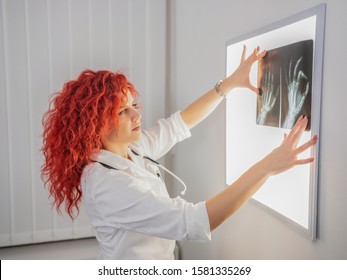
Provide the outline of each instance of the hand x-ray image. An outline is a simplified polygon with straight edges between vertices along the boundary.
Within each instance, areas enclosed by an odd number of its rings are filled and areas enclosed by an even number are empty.
[[[256,124],[263,125],[291,129],[300,115],[308,116],[309,122],[306,130],[310,130],[311,104],[313,45],[313,40],[307,40],[270,50],[268,50],[266,56],[259,61],[258,78],[258,86],[262,95],[258,97],[257,104],[257,117]]]

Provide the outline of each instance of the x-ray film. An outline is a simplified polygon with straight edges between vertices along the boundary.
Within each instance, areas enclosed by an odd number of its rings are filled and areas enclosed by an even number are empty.
[[[312,93],[312,73],[313,51],[313,40],[305,40],[267,51],[266,56],[259,61],[258,68],[258,85],[261,94],[258,98],[257,105],[256,124],[282,128],[291,129],[298,118],[302,115],[308,116],[309,122],[306,131],[310,130],[311,105]]]

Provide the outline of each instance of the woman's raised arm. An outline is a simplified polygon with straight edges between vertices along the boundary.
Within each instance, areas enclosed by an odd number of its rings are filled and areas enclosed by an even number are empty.
[[[262,58],[266,54],[266,50],[261,52],[259,47],[255,49],[251,55],[246,58],[246,46],[244,46],[243,51],[241,58],[241,62],[239,66],[230,76],[223,80],[221,84],[219,85],[219,89],[222,93],[227,94],[233,89],[239,87],[248,88],[258,94],[258,89],[251,84],[249,76],[251,68],[254,62]],[[215,88],[213,88],[192,103],[180,113],[183,120],[190,129],[199,123],[209,115],[220,104],[223,98],[217,93]]]
[[[298,159],[298,155],[312,146],[317,142],[317,136],[312,137],[309,141],[302,145],[297,147],[300,138],[307,125],[307,117],[300,117],[289,134],[285,136],[281,145],[275,149],[264,158],[249,169],[235,182],[217,195],[206,201],[206,205],[209,218],[211,231],[217,227],[245,203],[264,183],[268,177],[281,173],[297,165],[311,163],[314,158]]]

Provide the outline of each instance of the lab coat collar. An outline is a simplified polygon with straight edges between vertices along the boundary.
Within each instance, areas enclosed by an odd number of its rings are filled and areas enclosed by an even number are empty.
[[[115,169],[124,171],[128,169],[130,169],[134,167],[134,163],[132,161],[122,157],[119,155],[103,149],[99,150],[101,151],[96,151],[91,155],[91,159],[98,162],[103,163],[115,168]],[[132,158],[133,155],[129,153]]]
[[[158,177],[156,172],[152,173],[146,168],[142,153],[138,152],[138,150],[133,149],[130,147],[128,152],[131,160],[124,158],[119,155],[106,150],[101,149],[100,151],[95,151],[91,156],[91,160],[99,162],[105,164],[114,168],[120,171],[124,171],[135,176],[153,177],[154,179],[162,181]]]

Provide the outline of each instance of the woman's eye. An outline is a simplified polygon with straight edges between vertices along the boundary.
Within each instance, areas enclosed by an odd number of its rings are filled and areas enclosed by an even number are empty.
[[[128,108],[125,108],[119,111],[118,115],[120,116],[124,114],[124,113],[126,114],[130,107],[126,107]],[[140,105],[136,103],[135,102],[132,106],[132,108],[137,110],[141,108],[141,105]]]
[[[133,108],[136,109],[141,109],[141,105],[140,105],[136,103],[134,105],[133,103]]]
[[[126,111],[126,109],[121,110],[118,114],[119,116],[125,113]]]

